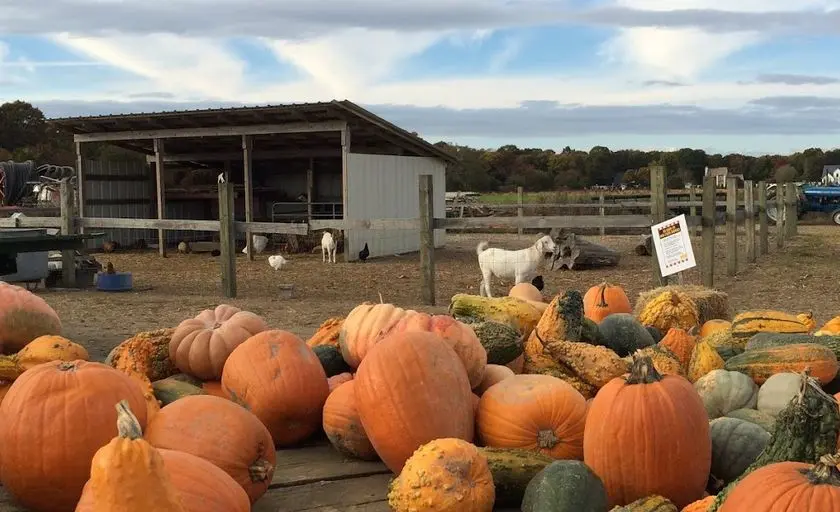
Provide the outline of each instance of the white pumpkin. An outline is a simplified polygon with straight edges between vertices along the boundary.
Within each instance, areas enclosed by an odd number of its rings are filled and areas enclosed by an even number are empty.
[[[802,380],[799,374],[788,372],[773,375],[763,383],[759,390],[758,394],[757,409],[760,411],[773,417],[777,417],[780,412],[787,406],[791,399],[798,394]]]
[[[734,410],[745,408],[750,409],[755,408],[757,400],[758,387],[750,377],[740,372],[718,369],[708,373],[694,383],[694,387],[702,399],[710,419],[714,419],[724,416]]]

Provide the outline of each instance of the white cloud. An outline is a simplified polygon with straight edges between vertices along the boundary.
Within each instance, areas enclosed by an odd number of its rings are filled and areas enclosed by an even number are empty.
[[[502,49],[491,58],[490,65],[490,71],[494,73],[502,71],[509,64],[517,58],[522,50],[525,42],[521,37],[512,37],[506,38],[502,45]]]

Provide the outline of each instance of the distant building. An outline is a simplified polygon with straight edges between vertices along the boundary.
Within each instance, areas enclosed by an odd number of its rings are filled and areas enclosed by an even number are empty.
[[[705,176],[712,176],[715,180],[715,184],[716,188],[726,188],[726,181],[728,177],[737,177],[742,183],[744,180],[743,174],[730,174],[728,168],[729,167],[724,167],[712,168],[706,167],[705,172]]]
[[[822,179],[821,180],[824,185],[840,185],[840,165],[823,165]]]

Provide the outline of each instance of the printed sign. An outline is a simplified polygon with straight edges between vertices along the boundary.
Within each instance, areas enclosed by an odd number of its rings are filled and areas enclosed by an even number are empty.
[[[684,214],[651,227],[652,238],[659,264],[661,275],[664,277],[695,267],[696,263],[685,216]]]

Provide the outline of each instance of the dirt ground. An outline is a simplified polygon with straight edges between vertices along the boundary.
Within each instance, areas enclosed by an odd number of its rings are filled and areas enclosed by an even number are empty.
[[[228,302],[264,316],[273,328],[286,329],[306,338],[328,317],[345,314],[362,301],[387,301],[404,307],[444,312],[451,296],[458,292],[477,293],[480,276],[474,251],[477,243],[487,238],[492,245],[513,249],[524,248],[537,238],[533,235],[466,235],[449,233],[447,247],[437,251],[437,308],[421,307],[418,254],[351,263],[323,264],[320,254],[288,256],[289,266],[278,272],[268,267],[266,253],[249,262],[241,253],[237,258],[238,298]],[[63,320],[65,336],[87,346],[93,358],[103,359],[113,346],[136,332],[177,325],[180,321],[221,302],[219,259],[204,254],[172,255],[163,260],[154,252],[139,254],[96,254],[103,265],[111,260],[117,270],[133,272],[136,291],[124,293],[106,293],[94,291],[37,291],[55,308]],[[735,310],[773,308],[796,312],[813,310],[820,324],[840,312],[837,259],[840,248],[840,229],[836,226],[800,226],[800,235],[779,252],[771,236],[770,253],[753,265],[745,264],[742,244],[738,276],[731,278],[725,276],[724,237],[717,236],[716,287],[729,293]],[[624,287],[631,298],[653,285],[650,257],[638,257],[631,252],[640,236],[627,236],[589,237],[621,252],[622,258],[619,267],[594,270],[543,272],[547,295],[574,288],[583,291],[604,279]],[[294,284],[296,296],[291,300],[277,297],[278,284]],[[699,270],[688,271],[685,283],[700,283]],[[507,290],[494,280],[494,294],[504,294]],[[695,242],[695,254],[700,257],[699,237]]]

